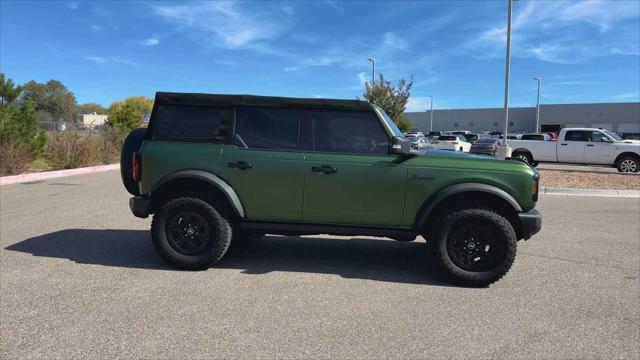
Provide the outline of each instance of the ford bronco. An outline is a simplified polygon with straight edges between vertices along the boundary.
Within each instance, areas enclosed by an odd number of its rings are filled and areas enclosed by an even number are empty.
[[[170,264],[180,269],[206,269],[220,260],[233,242],[265,234],[299,235],[318,234],[379,236],[407,242],[423,236],[433,257],[443,272],[456,282],[473,286],[486,286],[506,275],[515,258],[517,240],[529,238],[541,229],[541,214],[534,209],[538,196],[538,172],[525,162],[492,159],[465,153],[431,150],[421,155],[411,151],[409,142],[381,108],[366,102],[353,100],[309,99],[239,95],[193,94],[158,92],[147,129],[133,130],[124,142],[121,163],[121,175],[126,188],[132,195],[129,206],[135,216],[145,218],[152,214],[151,236],[156,252]]]

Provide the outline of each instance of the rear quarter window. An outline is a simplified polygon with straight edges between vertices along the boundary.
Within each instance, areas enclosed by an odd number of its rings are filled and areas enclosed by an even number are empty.
[[[199,106],[177,105],[159,105],[155,117],[155,140],[211,141],[220,140],[224,140],[228,137],[221,132],[222,110],[218,108]]]

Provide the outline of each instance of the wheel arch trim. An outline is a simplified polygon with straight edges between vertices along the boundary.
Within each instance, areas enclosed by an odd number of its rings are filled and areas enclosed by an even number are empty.
[[[481,192],[496,196],[507,202],[518,214],[524,211],[515,198],[505,191],[495,186],[479,183],[459,183],[442,188],[427,198],[424,202],[417,214],[414,221],[414,228],[420,228],[428,218],[436,207],[448,198],[455,195],[467,192]]]
[[[165,176],[152,188],[151,195],[163,186],[172,181],[182,179],[191,179],[203,181],[212,185],[222,192],[229,202],[235,213],[238,217],[243,218],[245,217],[245,212],[241,202],[235,190],[226,182],[215,174],[201,170],[181,170]]]

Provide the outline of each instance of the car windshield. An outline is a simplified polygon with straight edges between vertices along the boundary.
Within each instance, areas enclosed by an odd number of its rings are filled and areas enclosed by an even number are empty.
[[[377,106],[372,104],[372,105],[377,112],[381,115],[388,127],[392,132],[394,136],[396,136],[403,137],[403,133],[401,132],[397,126],[390,117],[386,114],[384,110],[383,110]]]
[[[454,141],[459,139],[455,136],[439,136],[438,140],[447,141]]]
[[[607,135],[615,140],[619,141],[623,141],[623,139],[618,135],[610,132],[606,130],[603,130]]]

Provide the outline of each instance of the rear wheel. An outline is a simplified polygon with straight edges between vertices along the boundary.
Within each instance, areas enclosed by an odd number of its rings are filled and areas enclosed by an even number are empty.
[[[232,238],[232,232],[230,223],[219,211],[206,201],[197,198],[187,197],[181,197],[169,201],[154,215],[151,230],[153,243],[156,250],[163,259],[176,268],[194,270],[206,269],[221,259],[226,253]]]
[[[528,164],[533,164],[534,162],[532,157],[531,154],[524,152],[515,152],[512,156],[513,158],[517,158],[524,161]]]
[[[478,208],[452,210],[448,215],[442,217],[431,226],[431,230],[427,236],[427,241],[437,264],[449,278],[458,283],[471,286],[487,286],[503,277],[508,271],[513,263],[516,253],[516,234],[509,221],[501,215],[490,209]]]
[[[635,173],[640,171],[640,162],[638,158],[630,156],[627,156],[620,159],[617,164],[617,168],[619,172],[628,173]]]
[[[461,148],[460,146],[459,151],[462,152],[464,151],[462,146]]]

